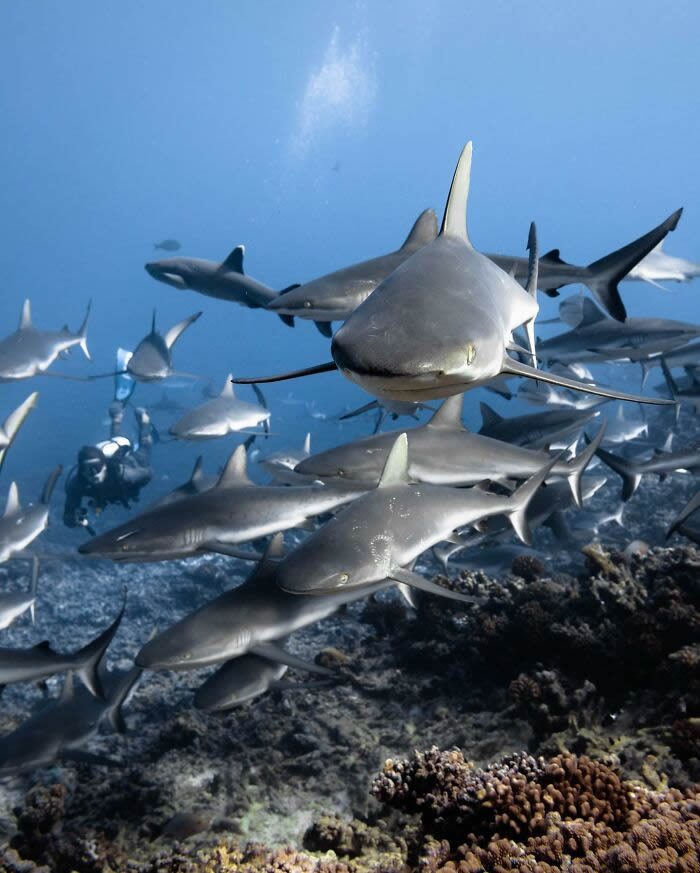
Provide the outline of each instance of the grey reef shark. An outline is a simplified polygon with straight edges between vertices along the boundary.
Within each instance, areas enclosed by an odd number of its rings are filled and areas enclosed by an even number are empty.
[[[236,546],[276,532],[292,528],[309,528],[311,519],[360,497],[367,489],[358,483],[338,483],[295,486],[256,486],[248,479],[245,447],[241,444],[232,453],[215,487],[147,510],[114,529],[83,543],[79,548],[79,553],[121,561],[157,561],[185,557],[203,551],[212,551],[247,559],[258,556],[239,551]]]
[[[299,287],[296,283],[278,292],[245,273],[243,265],[245,250],[244,245],[237,245],[223,262],[215,262],[199,258],[177,257],[147,263],[144,268],[153,278],[179,290],[192,290],[213,298],[235,303],[251,308],[264,308],[280,296]],[[293,318],[280,312],[280,317],[284,323],[293,326]]]
[[[517,375],[602,396],[658,404],[660,399],[642,397],[580,382],[537,369],[510,356],[508,351],[523,352],[512,340],[513,330],[524,325],[528,339],[529,354],[536,366],[534,324],[538,309],[535,295],[537,284],[537,248],[533,226],[529,235],[530,275],[526,288],[473,247],[467,234],[466,219],[472,148],[469,142],[461,154],[453,179],[439,236],[397,267],[353,313],[334,335],[331,346],[332,362],[271,378],[233,380],[237,382],[266,382],[339,369],[346,377],[377,397],[418,402],[459,393],[481,386],[499,375]]]
[[[76,345],[80,346],[86,358],[90,359],[87,343],[87,325],[91,306],[89,302],[84,320],[76,333],[71,332],[66,326],[56,331],[47,331],[36,328],[32,323],[30,299],[25,299],[23,306],[18,329],[0,341],[0,382],[11,382],[32,377],[39,374],[69,379],[80,378],[64,374],[46,372],[51,364],[60,356],[66,353]]]
[[[545,452],[524,448],[468,431],[461,422],[463,395],[455,395],[447,399],[427,424],[408,431],[408,474],[413,481],[436,485],[469,486],[487,480],[504,483],[517,479],[525,479],[541,470],[551,459]],[[397,435],[395,431],[369,437],[310,456],[294,468],[297,473],[316,476],[321,479],[336,478],[359,480],[376,486]],[[569,481],[576,503],[581,506],[580,479],[603,435],[602,430],[586,450],[570,461],[557,460],[551,470],[552,477],[563,476]]]
[[[437,218],[433,209],[426,209],[418,217],[402,246],[398,250],[360,262],[310,281],[282,294],[270,302],[267,308],[278,314],[309,319],[328,326],[334,320],[344,321],[375,289],[386,278],[420,248],[434,240],[437,234]],[[330,330],[321,331],[330,336]]]
[[[346,320],[389,274],[419,248],[433,241],[437,232],[435,213],[426,209],[418,219],[402,248],[395,252],[348,267],[303,284],[291,292],[272,301],[267,307],[275,312],[326,322]],[[538,258],[538,288],[550,296],[557,296],[561,287],[575,283],[583,283],[616,319],[625,320],[626,312],[617,287],[621,278],[643,278],[628,272],[655,252],[654,245],[662,243],[667,233],[675,228],[683,210],[678,210],[664,222],[638,239],[586,266],[577,266],[561,260],[559,249],[554,249]],[[526,281],[529,274],[529,258],[489,253],[487,257],[519,281]],[[684,261],[690,271],[698,266]]]
[[[186,413],[169,428],[169,433],[178,439],[191,440],[203,440],[222,437],[234,432],[238,432],[261,424],[269,431],[268,421],[271,413],[266,407],[240,400],[235,396],[231,380],[232,375],[228,374],[220,394]]]
[[[48,526],[49,502],[57,480],[62,472],[62,468],[59,464],[53,471],[48,478],[38,503],[29,505],[23,508],[20,503],[18,490],[16,482],[11,482],[4,514],[0,522],[0,563],[6,561],[30,545]]]
[[[282,591],[275,583],[275,573],[283,553],[283,536],[277,533],[272,539],[264,555],[244,583],[212,600],[152,639],[137,653],[136,664],[151,670],[193,670],[252,654],[280,663],[308,670],[309,664],[281,647],[278,641],[289,634],[336,612],[341,606],[388,586],[388,581],[360,590],[349,589],[335,592],[330,597],[300,596]]]
[[[546,464],[510,495],[494,494],[479,486],[466,489],[412,482],[408,473],[408,440],[405,432],[395,438],[378,485],[338,513],[289,554],[276,568],[275,579],[280,588],[293,594],[330,594],[339,590],[350,591],[391,579],[407,586],[457,600],[473,603],[473,598],[443,587],[412,570],[413,562],[424,552],[442,541],[449,540],[457,529],[476,524],[495,515],[506,515],[520,539],[529,544],[531,539],[526,514],[529,503],[551,472],[557,459],[548,459]]]

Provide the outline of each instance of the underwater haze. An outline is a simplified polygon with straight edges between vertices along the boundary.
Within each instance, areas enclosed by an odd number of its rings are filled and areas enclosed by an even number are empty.
[[[0,426],[0,709],[0,871],[303,873],[621,873],[700,872],[700,213],[700,4],[695,0],[532,0],[297,0],[0,0]],[[402,266],[368,277],[365,302],[347,282],[339,305],[299,297],[320,323],[262,308],[294,304],[293,287],[400,248],[420,214],[431,208],[446,231],[433,241],[424,217]],[[70,331],[47,371],[13,381],[6,338],[17,331],[26,298],[35,328]],[[213,261],[207,280],[240,287],[241,245],[250,306],[183,288],[182,275],[151,262],[180,257]],[[171,354],[152,339],[128,363],[141,379],[124,409],[123,432],[141,445],[107,444],[115,390],[124,388],[124,353],[189,319]],[[415,418],[349,414],[374,400],[359,384],[387,398],[426,398]],[[234,385],[242,409],[228,393],[232,383],[322,365],[332,358],[341,370],[286,381]],[[541,270],[536,292],[526,242],[535,221]],[[76,336],[89,308],[86,358]],[[493,392],[507,374],[511,399]],[[498,268],[479,252],[506,255]],[[21,330],[24,351],[39,335]]]
[[[276,290],[398,247],[421,209],[432,207],[441,215],[456,157],[467,138],[475,141],[469,220],[471,238],[480,250],[524,255],[529,221],[537,221],[541,252],[558,246],[566,260],[584,264],[644,233],[681,205],[686,211],[666,250],[697,259],[700,123],[696,103],[700,64],[695,46],[700,20],[697,4],[684,1],[664,10],[656,3],[349,3],[126,2],[2,3],[0,37],[2,133],[0,151],[4,215],[0,263],[3,286],[0,314],[6,333],[15,328],[24,296],[30,297],[37,326],[78,328],[89,298],[94,302],[87,336],[94,363],[75,360],[54,367],[70,373],[110,372],[117,346],[131,349],[147,333],[154,307],[161,330],[200,308],[205,314],[177,345],[176,367],[222,384],[226,374],[261,375],[326,361],[329,344],[307,322],[288,329],[276,317],[156,283],[142,269],[158,240],[175,237],[182,243],[181,254],[220,260],[238,243],[246,244],[245,271]],[[8,474],[70,462],[78,446],[104,436],[103,416],[112,394],[110,381],[84,384],[36,379],[41,398],[34,420],[8,459]],[[290,391],[334,413],[370,399],[336,374],[266,388],[273,413]],[[622,294],[631,315],[673,312],[675,319],[697,317],[696,286],[674,286],[670,295],[638,283],[622,284]],[[3,409],[24,398],[26,385],[5,386]],[[140,386],[134,400],[145,405],[161,396],[159,386]],[[466,402],[466,421],[476,425],[476,394]],[[554,316],[556,302],[540,296],[543,316]]]

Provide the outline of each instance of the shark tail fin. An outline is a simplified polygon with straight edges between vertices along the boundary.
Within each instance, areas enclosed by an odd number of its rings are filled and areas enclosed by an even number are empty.
[[[8,416],[3,425],[2,429],[7,440],[7,444],[0,450],[0,470],[1,470],[6,454],[24,421],[36,404],[38,397],[38,392],[33,392]]]
[[[50,474],[45,484],[40,500],[42,504],[48,505],[57,481],[62,472],[62,465],[58,465]]]
[[[581,478],[583,473],[600,445],[605,432],[606,422],[604,418],[598,433],[592,442],[582,451],[570,461],[568,461],[566,478],[569,483],[576,504],[580,509],[583,505],[583,499],[581,485]]]
[[[472,144],[470,140],[465,146],[460,156],[451,184],[440,233],[463,240],[471,248],[466,221],[466,216],[470,182],[472,155]]]
[[[356,409],[346,413],[345,413],[337,419],[341,421],[349,419],[357,416],[369,411],[380,408],[379,400],[374,400],[369,402]]]
[[[87,344],[87,326],[90,314],[92,301],[89,300],[84,318],[78,330],[77,335],[79,338],[79,345],[85,356],[89,360],[91,360],[91,356]]]
[[[142,667],[134,666],[119,681],[109,696],[106,712],[107,717],[116,732],[122,734],[126,733],[126,725],[120,708],[125,704],[134,690],[142,675],[143,671]]]
[[[35,555],[32,559],[32,563],[31,578],[29,592],[33,599],[30,608],[31,619],[34,626],[35,622],[35,600],[38,586],[39,564],[39,558]]]
[[[700,508],[700,490],[686,505],[677,516],[669,528],[666,534],[666,539],[668,539],[675,531],[680,529],[684,522]]]
[[[550,372],[537,369],[505,355],[501,372],[506,374],[522,376],[562,387],[609,398],[656,405],[672,405],[674,401],[660,398],[645,397],[641,395],[635,395],[598,386],[592,383],[586,383],[560,376]]]
[[[608,466],[620,475],[623,480],[622,500],[627,501],[635,492],[641,480],[642,475],[636,465],[605,450],[598,448],[596,451],[597,456]]]
[[[88,644],[75,654],[73,667],[92,694],[102,700],[106,700],[104,689],[98,671],[100,663],[105,653],[118,629],[125,611],[126,601],[126,591],[124,591],[123,601],[119,614],[109,627]]]
[[[202,315],[202,311],[198,311],[175,325],[167,331],[163,338],[166,346],[170,350],[184,331]]]
[[[551,471],[555,463],[559,460],[559,456],[555,456],[537,473],[532,476],[512,494],[509,502],[511,506],[506,511],[510,522],[520,540],[528,545],[532,544],[532,535],[527,518],[527,509],[530,502]]]
[[[618,290],[618,284],[634,266],[664,239],[668,232],[674,230],[682,214],[682,209],[679,209],[657,227],[625,246],[588,265],[587,270],[589,277],[583,281],[614,319],[621,321],[626,320],[626,311]]]

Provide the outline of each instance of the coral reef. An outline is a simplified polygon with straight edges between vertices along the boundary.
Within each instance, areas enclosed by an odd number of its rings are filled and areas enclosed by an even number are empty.
[[[420,813],[424,839],[411,863],[421,870],[458,870],[462,873],[502,873],[515,867],[524,873],[566,870],[576,873],[627,871],[699,873],[700,869],[700,786],[682,792],[675,789],[660,792],[623,779],[610,767],[585,756],[559,755],[547,762],[524,754],[507,758],[484,769],[473,767],[457,748],[443,753],[434,747],[426,752],[416,752],[411,761],[388,761],[371,789],[377,798],[404,812]]]

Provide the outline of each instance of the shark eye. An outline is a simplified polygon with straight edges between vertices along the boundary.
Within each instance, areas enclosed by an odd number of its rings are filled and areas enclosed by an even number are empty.
[[[345,472],[343,468],[338,468],[336,472],[336,475],[340,477],[344,477],[345,476]]]
[[[341,573],[338,577],[338,584],[342,586],[343,585],[344,585],[348,582],[349,578],[349,574],[345,573]]]
[[[305,308],[309,309],[312,308],[312,304],[310,300],[305,300],[303,304],[304,308]]]
[[[472,364],[476,356],[476,346],[472,343],[467,343],[466,356],[467,364],[470,365]]]

